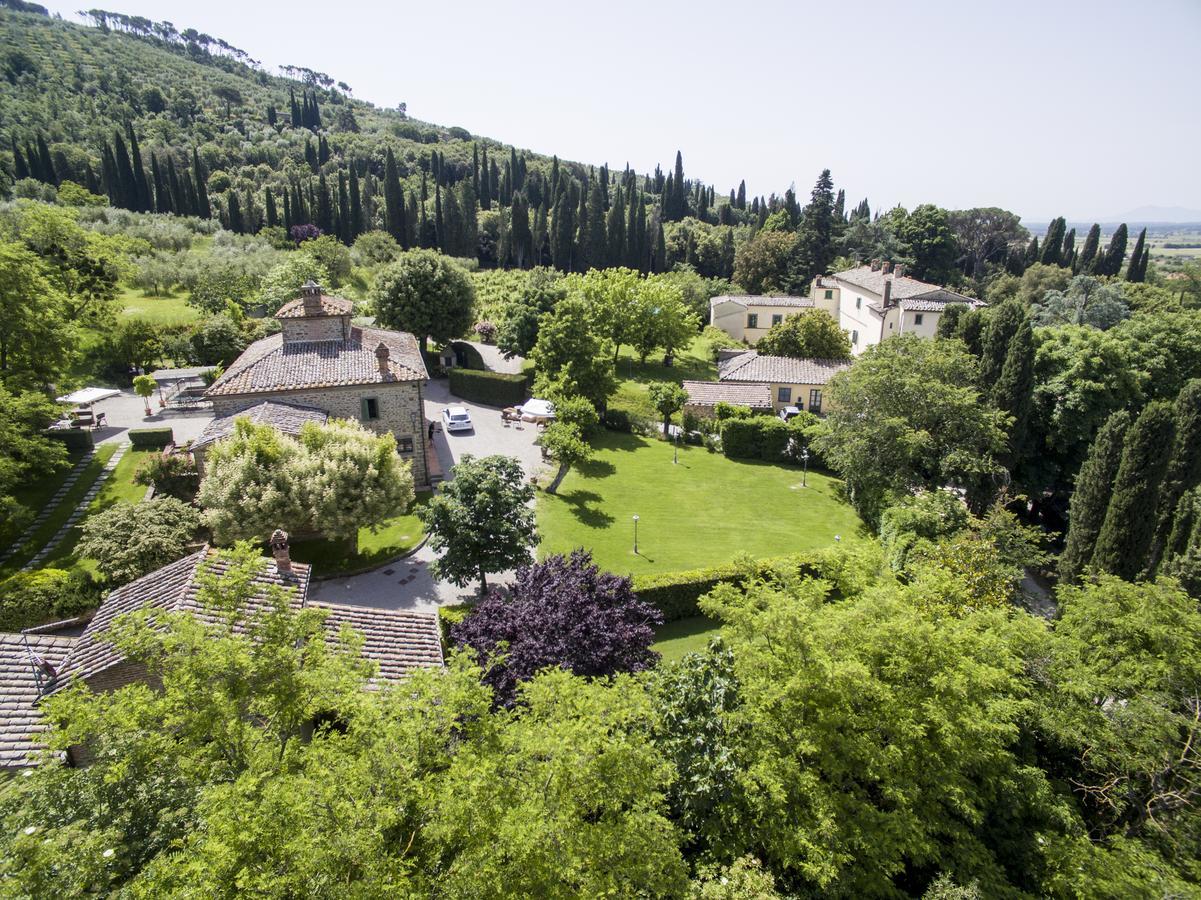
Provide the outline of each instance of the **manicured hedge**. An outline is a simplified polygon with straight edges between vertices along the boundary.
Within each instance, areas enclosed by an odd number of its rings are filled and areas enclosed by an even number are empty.
[[[470,370],[459,368],[452,368],[449,373],[449,388],[452,395],[475,402],[491,406],[506,407],[521,405],[529,395],[527,379],[522,375]]]
[[[746,569],[734,563],[728,563],[716,567],[633,577],[634,590],[640,599],[657,607],[663,614],[665,621],[672,621],[701,614],[697,604],[698,600],[719,585],[725,583],[738,583],[747,573]],[[798,554],[789,556],[756,560],[750,574],[762,575],[785,568],[791,568],[803,574],[813,575],[818,573],[816,556]]]
[[[0,582],[0,630],[11,632],[72,617],[99,605],[100,593],[86,573],[79,570],[42,569],[28,572],[20,572]]]
[[[91,431],[80,428],[70,428],[68,429],[61,429],[45,430],[44,435],[52,439],[62,441],[69,450],[84,450],[91,449],[94,445],[93,435]]]
[[[723,421],[721,433],[724,453],[727,457],[743,459],[759,459],[770,462],[780,462],[788,459],[788,448],[792,432],[787,423],[776,417],[755,416],[744,419],[738,418]]]
[[[159,427],[152,427],[131,429],[126,433],[134,448],[161,448],[173,443],[173,429],[167,425]]]
[[[455,605],[443,606],[438,608],[438,615],[444,654],[452,647],[450,635],[451,628],[466,619],[473,607],[468,604],[459,604]]]

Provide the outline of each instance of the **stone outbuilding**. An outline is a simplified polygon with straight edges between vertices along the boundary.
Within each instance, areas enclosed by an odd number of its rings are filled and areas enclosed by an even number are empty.
[[[417,339],[410,333],[352,325],[352,301],[324,294],[320,286],[310,281],[303,286],[301,296],[282,307],[276,315],[282,331],[251,344],[206,392],[218,419],[233,417],[269,401],[273,406],[289,406],[322,412],[329,417],[355,420],[371,431],[393,434],[399,454],[411,463],[415,486],[429,485],[422,386],[429,378]],[[279,418],[272,409],[268,418]]]

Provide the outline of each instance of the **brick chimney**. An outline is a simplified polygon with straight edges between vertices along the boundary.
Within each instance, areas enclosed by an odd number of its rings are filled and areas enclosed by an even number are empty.
[[[822,275],[817,275],[815,279],[815,286],[819,288],[823,286]]]
[[[903,277],[905,269],[904,265],[898,263],[894,269],[894,276],[900,278],[898,277]]]
[[[290,558],[288,534],[281,529],[276,529],[272,534],[269,540],[269,544],[275,560],[277,571],[281,576],[291,574],[292,566]]]
[[[881,270],[883,274],[890,274],[892,267],[892,262],[885,260],[882,264]]]
[[[310,279],[301,287],[304,310],[306,314],[320,314],[322,310],[321,303],[322,290],[320,285]]]
[[[880,259],[874,257],[871,261],[871,271],[878,271],[880,268]]]
[[[389,366],[390,351],[386,344],[380,341],[375,350],[375,355],[377,359],[379,371],[380,375],[388,375],[390,371]]]
[[[886,279],[884,283],[882,299],[882,308],[886,309],[889,308],[892,302],[891,296],[892,286],[892,279]]]

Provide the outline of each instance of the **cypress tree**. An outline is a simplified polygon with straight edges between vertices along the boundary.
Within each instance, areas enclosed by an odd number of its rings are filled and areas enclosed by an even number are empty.
[[[119,189],[119,200],[116,205],[132,210],[137,210],[138,199],[139,195],[137,182],[124,141],[119,132],[114,132],[114,154],[116,165]]]
[[[310,127],[316,130],[321,129],[321,114],[318,99],[314,90],[311,97],[311,111],[310,109],[311,122]]]
[[[518,268],[525,268],[527,261],[532,260],[532,237],[528,213],[528,205],[523,193],[518,192],[512,197],[510,236],[513,261]]]
[[[1120,272],[1124,261],[1128,236],[1127,224],[1122,223],[1115,231],[1097,270],[1099,274],[1109,276],[1117,276]]]
[[[610,201],[609,188],[610,178],[609,169],[606,162],[601,168],[600,181],[603,203],[603,211],[607,212],[610,206]]]
[[[656,216],[655,227],[656,236],[655,240],[654,255],[652,259],[651,268],[653,272],[660,273],[666,271],[667,265],[666,261],[665,238],[662,222]],[[732,232],[727,231],[726,235],[726,239],[732,241]]]
[[[1061,261],[1062,245],[1066,230],[1066,223],[1064,217],[1056,217],[1049,225],[1045,235],[1040,260],[1043,264],[1052,265],[1060,265]]]
[[[621,264],[632,269],[638,269],[639,248],[637,238],[637,211],[638,201],[632,185],[627,193],[626,239],[623,259]]]
[[[550,242],[548,224],[548,210],[546,204],[536,207],[532,230],[532,237],[533,259],[535,265],[547,265],[550,261]]]
[[[444,212],[441,200],[441,184],[436,181],[435,186],[434,242],[434,246],[441,250],[445,250],[446,244],[446,225],[444,217]]]
[[[204,219],[211,219],[211,208],[207,192],[207,174],[198,156],[198,152],[194,147],[193,152],[193,169],[196,191],[196,203],[195,214]]]
[[[1075,272],[1079,274],[1089,274],[1093,273],[1099,247],[1100,233],[1100,228],[1099,224],[1094,223],[1087,234],[1078,258],[1078,262]]]
[[[39,133],[36,138],[39,163],[42,173],[42,180],[46,182],[57,186],[60,182],[48,145],[43,134]]]
[[[1140,232],[1136,242],[1126,274],[1126,280],[1129,282],[1142,282],[1144,275],[1140,270],[1145,247],[1146,229],[1145,226]]]
[[[670,220],[679,221],[687,215],[687,205],[681,152],[677,150],[673,176],[673,194]]]
[[[1076,257],[1076,229],[1072,228],[1067,233],[1064,238],[1060,261],[1060,265],[1069,268],[1074,268]]]
[[[1035,349],[1032,328],[1027,314],[1022,320],[1010,341],[1000,376],[992,392],[993,403],[996,408],[1010,415],[1014,419],[1010,429],[1008,445],[1005,462],[1011,472],[1017,472],[1028,454],[1030,421],[1033,407],[1034,373],[1034,355]]]
[[[292,127],[296,128],[301,127],[303,123],[301,110],[295,98],[294,89],[289,88],[290,102],[290,118]]]
[[[473,143],[472,174],[472,180],[476,195],[479,196],[481,192],[480,187],[480,167],[479,148],[477,143]]]
[[[1039,240],[1035,236],[1031,241],[1027,248],[1024,264],[1026,268],[1038,262],[1040,258]]]
[[[608,266],[619,266],[623,264],[626,242],[626,212],[624,206],[623,193],[620,189],[615,192],[614,201],[608,212],[607,227],[608,245],[607,256]]]
[[[576,230],[573,254],[574,271],[581,272],[587,271],[589,264],[589,192],[586,184],[578,191],[579,199],[576,215]]]
[[[16,141],[15,136],[10,136],[11,151],[14,159],[14,172],[15,180],[22,180],[30,177],[30,171],[25,158],[20,149]]]
[[[1172,528],[1178,504],[1185,493],[1201,485],[1201,379],[1191,379],[1176,398],[1174,410],[1176,433],[1159,500],[1155,537],[1150,551],[1145,574],[1150,575],[1154,573],[1161,559]]]
[[[602,183],[598,180],[593,182],[589,195],[588,235],[586,243],[586,252],[587,264],[592,267],[601,268],[606,266],[608,255],[608,247]]]
[[[552,265],[561,271],[567,272],[571,271],[573,262],[573,248],[575,232],[575,206],[569,190],[560,191],[553,210],[553,229],[550,234]]]
[[[329,159],[331,154],[326,137],[321,135],[318,142],[318,165],[324,165]]]
[[[139,144],[131,123],[127,123],[127,134],[129,141],[130,159],[134,176],[137,194],[137,211],[151,211],[153,207],[153,200],[143,164]]]
[[[114,154],[107,141],[102,145],[101,168],[101,177],[111,206],[117,207],[121,206],[121,182]]]
[[[279,224],[276,204],[273,192],[269,187],[265,189],[265,210],[266,226],[272,228],[277,227]]]
[[[345,245],[353,242],[355,235],[352,230],[352,221],[345,172],[339,169],[338,176],[338,230],[339,238]]]
[[[167,213],[172,212],[169,194],[166,188],[157,159],[157,155],[151,154],[151,165],[153,188],[155,200],[154,211],[158,213]]]
[[[459,206],[462,217],[461,236],[461,243],[463,255],[468,258],[477,257],[479,250],[478,220],[477,199],[472,180],[464,179],[460,186]]]
[[[85,186],[91,193],[99,195],[103,193],[100,183],[89,159],[85,164]]]
[[[389,234],[407,248],[405,240],[404,215],[404,204],[395,160],[391,147],[386,151],[384,185],[386,227]]]
[[[988,326],[983,340],[980,370],[980,385],[986,391],[991,391],[1000,379],[1007,357],[1010,343],[1020,326],[1027,317],[1027,311],[1021,303],[1014,301],[1003,303],[997,307]]]
[[[1157,526],[1158,501],[1169,460],[1165,449],[1174,445],[1175,429],[1173,408],[1166,401],[1156,401],[1146,406],[1127,434],[1111,497],[1093,556],[1092,565],[1102,571],[1114,574],[1126,580],[1133,580],[1145,569]]]
[[[325,174],[323,171],[319,177],[317,193],[317,209],[316,224],[323,234],[334,234],[333,211],[331,196]]]
[[[401,246],[407,249],[420,245],[421,235],[421,224],[424,220],[424,205],[420,204],[415,193],[410,190],[404,211],[404,239]]]
[[[1059,561],[1059,577],[1064,584],[1074,582],[1092,558],[1097,538],[1105,518],[1115,478],[1121,461],[1124,439],[1131,422],[1131,415],[1123,409],[1111,415],[1099,430],[1078,473],[1070,502],[1069,525],[1064,550]]]
[[[173,156],[167,155],[166,178],[167,187],[170,193],[172,206],[177,215],[191,215],[192,211],[182,188],[174,162]]]
[[[489,196],[490,200],[487,208],[491,209],[491,201],[498,200],[500,187],[500,171],[497,163],[494,159],[490,161],[489,192]]]
[[[227,195],[227,212],[228,226],[230,230],[236,233],[244,233],[245,229],[237,193],[231,189]]]
[[[361,192],[356,166],[352,163],[349,170],[350,233],[353,239],[364,232],[364,221]]]
[[[466,253],[463,240],[464,221],[461,208],[454,189],[448,187],[443,208],[443,225],[444,229],[440,234],[441,248],[444,253],[456,257],[464,257]],[[440,195],[440,185],[436,190],[436,203]]]
[[[319,171],[319,164],[317,154],[310,139],[306,139],[304,154],[307,163],[312,173],[315,174]]]
[[[274,127],[277,123],[277,110],[273,103],[268,103],[266,112],[267,114],[267,120],[269,125]]]
[[[283,192],[283,226],[289,233],[293,225],[297,224],[293,217],[289,191],[285,188]]]

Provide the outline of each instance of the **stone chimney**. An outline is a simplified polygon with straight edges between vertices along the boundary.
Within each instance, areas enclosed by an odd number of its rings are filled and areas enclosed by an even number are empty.
[[[903,277],[905,268],[903,264],[897,264],[894,269],[894,276],[900,278],[898,277]]]
[[[389,366],[390,351],[386,344],[380,341],[375,350],[375,355],[377,359],[379,371],[380,375],[388,375],[390,371]]]
[[[886,260],[882,261],[881,272],[886,275],[890,273],[892,268],[892,263]]]
[[[288,534],[281,529],[276,529],[272,534],[269,540],[269,544],[275,560],[277,571],[281,576],[291,574],[292,570],[289,548]]]
[[[878,271],[880,268],[880,259],[874,257],[871,261],[871,271]]]
[[[322,290],[320,285],[310,279],[301,287],[304,310],[306,314],[320,314],[322,310],[321,302]]]
[[[815,279],[815,286],[820,289],[823,285],[822,276],[818,274]]]
[[[882,308],[886,309],[889,308],[892,302],[891,296],[892,288],[892,279],[886,279],[884,283],[882,299]]]

